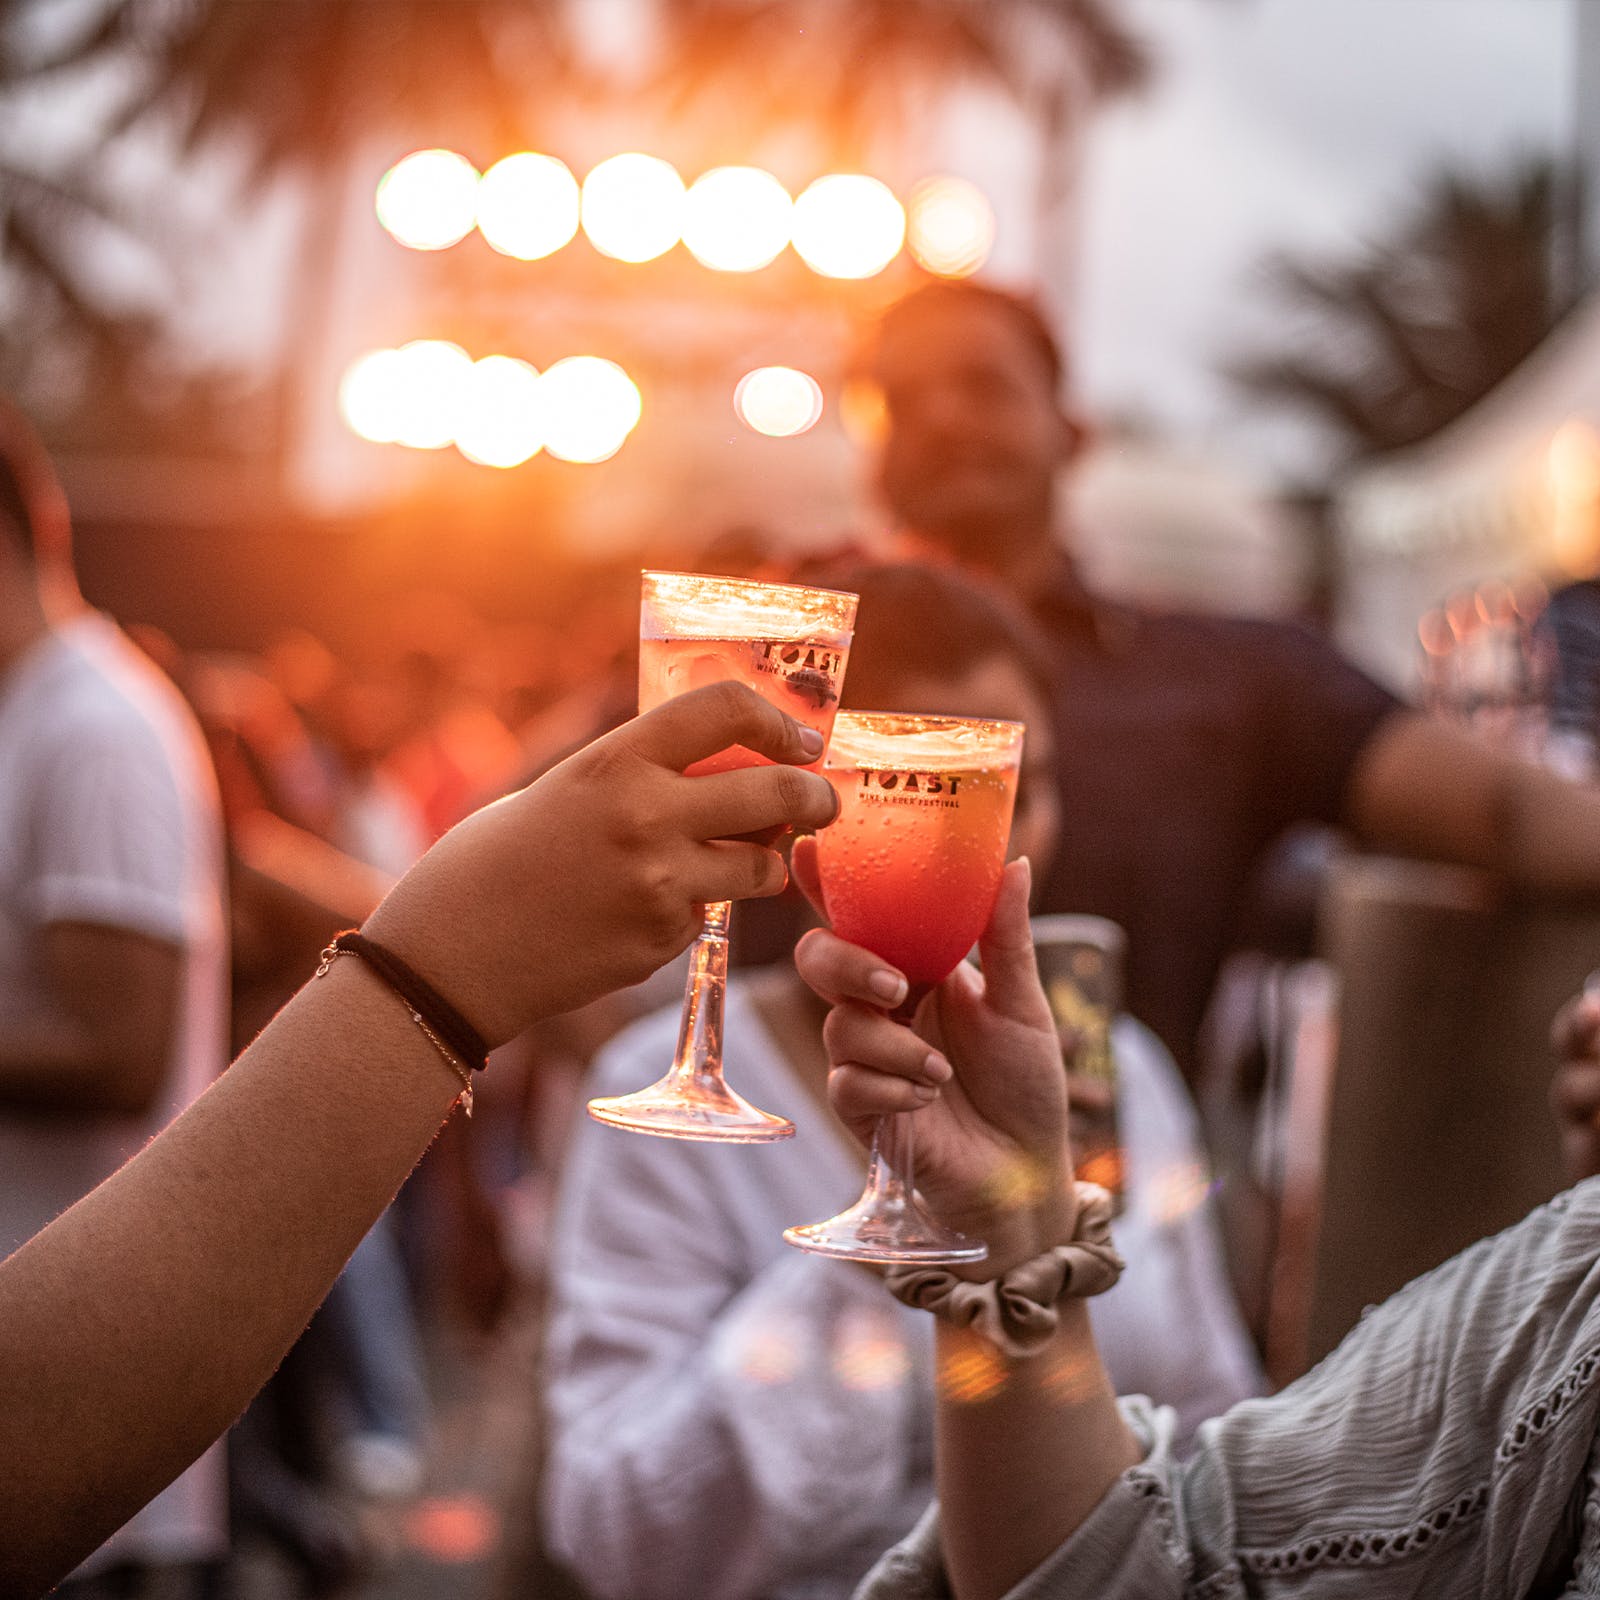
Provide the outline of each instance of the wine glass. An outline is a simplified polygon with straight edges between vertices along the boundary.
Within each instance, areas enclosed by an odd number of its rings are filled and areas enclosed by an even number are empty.
[[[640,709],[645,712],[680,694],[726,679],[745,683],[827,738],[833,725],[853,631],[857,597],[843,592],[686,573],[645,571],[642,575],[640,670]],[[730,903],[707,904],[702,931],[694,943],[675,1059],[658,1083],[630,1095],[591,1099],[587,1110],[597,1120],[632,1131],[668,1137],[761,1144],[794,1136],[794,1123],[752,1106],[725,1083],[721,1060]],[[720,772],[768,762],[743,746],[734,746],[688,768],[689,775]]]
[[[841,712],[823,770],[840,795],[840,816],[817,837],[817,861],[825,909],[835,932],[899,968],[911,987],[896,1015],[908,1018],[919,1001],[966,956],[991,918],[1005,861],[1024,735],[1021,723],[922,715]],[[874,1135],[865,1190],[857,1203],[830,1220],[786,1229],[785,1241],[809,1252],[869,1262],[942,1262],[982,1260],[987,1248],[940,1224],[924,1210],[915,1193],[912,1112],[880,1117]]]

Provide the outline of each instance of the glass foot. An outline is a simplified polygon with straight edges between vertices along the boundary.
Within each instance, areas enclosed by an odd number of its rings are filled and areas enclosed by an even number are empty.
[[[936,1222],[913,1200],[896,1200],[889,1204],[871,1203],[883,1197],[865,1197],[855,1205],[827,1221],[788,1228],[783,1235],[785,1242],[807,1252],[838,1258],[872,1263],[933,1264],[983,1261],[987,1255],[986,1246]]]
[[[670,1074],[654,1085],[629,1095],[597,1098],[588,1102],[588,1113],[600,1122],[629,1131],[663,1137],[715,1142],[768,1143],[791,1139],[796,1132],[793,1122],[753,1106],[723,1083],[679,1085]]]

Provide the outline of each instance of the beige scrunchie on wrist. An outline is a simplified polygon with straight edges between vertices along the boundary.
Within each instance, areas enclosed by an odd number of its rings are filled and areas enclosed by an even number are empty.
[[[1110,1289],[1118,1280],[1125,1264],[1110,1239],[1112,1197],[1103,1187],[1082,1181],[1075,1183],[1078,1209],[1072,1239],[1012,1268],[1000,1278],[977,1282],[960,1279],[944,1267],[911,1265],[891,1266],[884,1278],[890,1292],[906,1304],[982,1334],[1004,1354],[1015,1359],[1032,1354],[1048,1342],[1059,1321],[1058,1303],[1064,1299],[1089,1297]]]

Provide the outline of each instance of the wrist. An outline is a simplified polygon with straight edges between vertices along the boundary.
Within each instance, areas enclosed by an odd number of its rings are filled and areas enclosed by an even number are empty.
[[[1068,1236],[1017,1262],[1003,1255],[983,1264],[992,1276],[976,1280],[973,1269],[962,1271],[935,1265],[896,1265],[887,1272],[885,1281],[890,1293],[903,1302],[980,1334],[1009,1360],[1036,1356],[1061,1334],[1062,1308],[1113,1288],[1125,1266],[1110,1235],[1110,1197],[1104,1190],[1085,1183],[1075,1191],[1080,1202]],[[1068,1335],[1088,1327],[1076,1310],[1068,1315]]]
[[[956,1276],[975,1282],[992,1280],[1072,1238],[1077,1207],[1070,1175],[1062,1174],[1050,1184],[1045,1195],[1030,1205],[1011,1207],[958,1223],[961,1232],[983,1241],[989,1252],[982,1261],[953,1266]]]
[[[500,1016],[478,973],[458,958],[458,949],[448,939],[418,931],[409,906],[395,905],[395,895],[388,896],[361,925],[360,932],[400,959],[475,1029],[490,1051],[514,1035],[517,1029]]]

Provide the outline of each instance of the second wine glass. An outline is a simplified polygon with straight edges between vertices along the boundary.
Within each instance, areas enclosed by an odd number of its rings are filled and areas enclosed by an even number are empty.
[[[839,716],[824,770],[840,795],[840,815],[817,839],[817,859],[825,907],[835,933],[879,956],[903,973],[911,986],[903,1015],[955,968],[978,939],[992,914],[1005,861],[1024,737],[1021,723],[939,716],[844,712]],[[981,1260],[987,1249],[931,1218],[915,1194],[913,1115],[904,1113],[880,1118],[873,1141],[865,1192],[853,1206],[829,1220],[785,1230],[786,1242],[813,1253],[872,1262],[941,1262]]]
[[[833,725],[853,631],[857,596],[843,592],[686,573],[645,571],[642,575],[640,681],[640,711],[647,711],[676,696],[724,680],[742,681],[827,738]],[[730,904],[707,904],[704,926],[691,951],[691,964],[674,1061],[659,1082],[629,1095],[591,1099],[587,1110],[597,1120],[635,1132],[688,1139],[759,1143],[793,1137],[794,1123],[751,1105],[727,1085],[723,1077],[722,1042]],[[688,768],[690,775],[718,772],[764,763],[765,758],[736,745]]]

